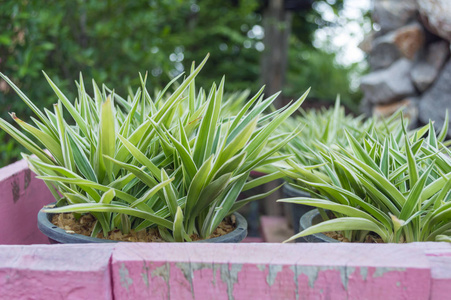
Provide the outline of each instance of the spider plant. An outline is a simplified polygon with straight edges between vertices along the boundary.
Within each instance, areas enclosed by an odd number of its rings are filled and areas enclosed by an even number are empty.
[[[36,156],[23,155],[30,162],[30,168],[47,184],[58,201],[57,207],[44,209],[50,213],[90,213],[98,220],[91,236],[96,236],[102,230],[105,237],[109,231],[118,228],[125,233],[157,227],[162,237],[168,241],[190,241],[194,233],[205,239],[212,233],[223,219],[247,203],[264,197],[272,191],[236,202],[238,193],[269,181],[271,176],[248,181],[249,172],[254,168],[285,159],[286,155],[278,155],[277,151],[292,139],[297,132],[274,135],[275,129],[301,105],[307,93],[291,105],[264,116],[262,112],[276,99],[277,94],[265,99],[262,94],[263,88],[235,115],[224,115],[222,103],[224,92],[225,80],[213,85],[208,93],[195,88],[195,78],[205,63],[207,58],[196,68],[193,63],[190,75],[168,96],[166,92],[175,79],[152,100],[146,88],[146,78],[141,78],[142,87],[124,99],[104,86],[101,91],[93,81],[93,96],[88,95],[81,77],[77,84],[79,91],[79,98],[72,104],[46,75],[46,77],[59,98],[53,112],[46,110],[42,112],[5,76],[1,75],[30,107],[39,118],[31,118],[37,127],[26,123],[13,116],[17,123],[34,138],[36,143],[4,120],[0,120],[0,126]],[[65,120],[63,116],[63,106],[67,111],[73,120]],[[268,142],[278,141],[273,147],[267,147]],[[49,152],[40,147],[37,143],[41,143]]]
[[[278,201],[296,203],[318,207],[325,221],[304,230],[288,240],[316,233],[331,231],[341,231],[350,241],[363,241],[370,232],[377,234],[385,242],[396,242],[433,241],[437,239],[448,239],[451,235],[451,165],[450,152],[443,142],[446,136],[448,120],[446,120],[438,138],[432,123],[408,133],[403,126],[401,135],[395,136],[391,134],[385,137],[368,134],[360,142],[347,131],[345,133],[349,148],[340,147],[336,149],[324,148],[320,155],[326,172],[313,172],[291,160],[289,164],[293,169],[283,171],[318,191],[313,198],[300,198],[282,199]],[[323,209],[333,211],[336,217],[329,220]]]
[[[391,133],[398,135],[401,133],[400,128],[401,128],[400,119],[401,110],[400,110],[387,119],[369,118],[365,119],[363,115],[358,116],[346,115],[344,107],[340,105],[340,97],[337,97],[334,106],[327,109],[323,107],[319,110],[311,109],[307,111],[301,108],[299,110],[300,114],[293,116],[281,126],[281,131],[290,132],[300,125],[303,129],[302,134],[297,136],[283,149],[285,152],[293,154],[294,160],[303,165],[308,166],[319,162],[318,155],[319,157],[318,149],[320,151],[326,146],[333,146],[336,150],[340,146],[346,148],[349,146],[348,140],[345,134],[346,131],[359,141],[369,132],[375,131],[379,135],[385,136]]]
[[[332,148],[337,151],[343,148],[346,149],[350,147],[346,134],[351,136],[360,142],[368,132],[375,134],[382,138],[391,134],[399,138],[401,134],[401,110],[400,110],[387,119],[371,118],[364,119],[363,115],[358,116],[346,115],[344,107],[340,105],[340,97],[337,97],[334,106],[328,109],[324,108],[317,110],[310,110],[306,111],[301,108],[299,110],[300,114],[292,117],[281,126],[280,130],[290,132],[300,125],[303,133],[297,136],[281,150],[282,153],[291,154],[294,162],[311,170],[313,165],[316,172],[326,172],[324,168],[320,166],[323,162],[323,156],[325,149]],[[295,180],[295,185],[291,183],[289,184],[300,190],[310,192],[311,187],[306,186],[301,182]],[[288,181],[293,181],[293,178],[287,177]]]

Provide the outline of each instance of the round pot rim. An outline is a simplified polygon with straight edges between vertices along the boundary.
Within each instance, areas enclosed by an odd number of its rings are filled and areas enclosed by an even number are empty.
[[[75,233],[71,234],[67,233],[64,229],[60,228],[50,222],[49,217],[54,214],[44,212],[40,210],[37,217],[38,229],[49,238],[59,243],[112,243],[125,242],[123,241],[119,241],[106,239],[96,238]],[[236,218],[236,228],[231,232],[222,236],[204,240],[194,241],[197,243],[228,243],[241,242],[247,235],[247,231],[248,225],[246,219],[242,215],[237,212],[233,213]]]
[[[319,212],[316,208],[304,214],[300,219],[300,226],[301,230],[303,230],[312,226],[312,222],[315,217],[319,215]],[[316,233],[309,236],[313,236],[314,242],[322,242],[335,243],[339,243],[341,242],[337,240],[327,236],[327,235],[320,233]]]
[[[298,189],[289,184],[289,182],[285,182],[285,183],[282,188],[284,193],[285,194],[291,197],[308,197],[310,198],[311,196],[308,192]]]

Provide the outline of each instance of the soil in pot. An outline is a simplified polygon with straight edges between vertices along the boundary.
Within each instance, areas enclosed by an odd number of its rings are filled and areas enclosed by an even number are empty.
[[[63,214],[53,214],[51,222],[55,225],[69,233],[75,233],[87,236],[91,236],[91,233],[96,221],[92,215],[88,214],[83,215],[77,220],[72,213],[65,213]],[[158,230],[154,228],[149,228],[151,229],[138,231],[131,230],[129,234],[124,234],[118,229],[109,232],[107,239],[112,240],[126,242],[165,242],[161,237]],[[207,239],[219,237],[232,232],[236,227],[236,219],[233,215],[223,220],[218,227]],[[194,241],[198,241],[202,239],[197,235],[193,235],[189,237]],[[97,236],[97,238],[106,239],[101,231]]]
[[[352,243],[358,243],[360,242],[354,241],[350,241],[340,233],[338,232],[324,232],[323,234],[331,238],[338,240],[339,242]],[[375,235],[373,235],[370,233],[365,237],[365,241],[362,243],[383,243],[383,241],[379,236]]]

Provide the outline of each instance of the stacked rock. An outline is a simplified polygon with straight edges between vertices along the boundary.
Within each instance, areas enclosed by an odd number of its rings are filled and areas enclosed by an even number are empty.
[[[371,72],[362,78],[360,87],[364,93],[364,98],[362,102],[362,110],[367,113],[385,116],[389,115],[401,107],[405,107],[405,113],[410,119],[414,126],[417,122],[426,123],[430,120],[435,120],[436,127],[442,127],[447,108],[451,115],[451,69],[450,52],[451,30],[451,0],[373,0],[374,8],[372,15],[373,20],[380,29],[369,35],[361,45],[362,49],[368,53]]]

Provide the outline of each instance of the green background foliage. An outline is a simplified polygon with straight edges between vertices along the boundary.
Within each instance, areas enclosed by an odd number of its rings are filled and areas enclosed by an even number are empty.
[[[0,2],[0,71],[8,76],[40,107],[48,107],[57,100],[41,73],[43,69],[70,99],[76,96],[75,81],[81,71],[86,79],[94,78],[98,83],[104,83],[123,96],[129,86],[139,86],[138,72],[149,72],[150,89],[162,87],[174,76],[189,68],[192,61],[199,62],[208,52],[212,56],[197,80],[201,86],[210,86],[213,80],[218,82],[225,73],[229,92],[250,88],[255,93],[260,85],[260,52],[255,46],[262,38],[248,36],[253,27],[262,25],[262,2],[257,0],[235,1],[194,0],[186,1],[179,0],[127,1],[114,0],[104,1],[87,0],[59,1],[19,0]],[[349,90],[349,67],[337,67],[334,61],[334,55],[314,48],[311,43],[314,30],[320,25],[318,13],[313,10],[293,13],[293,25],[286,88],[283,95],[291,98],[298,97],[307,87],[312,86],[312,96],[332,101],[339,92],[342,96],[343,102],[354,107],[360,96]],[[9,119],[8,112],[13,112],[26,121],[30,113],[14,93],[4,82],[0,82],[0,116]],[[11,143],[5,134],[0,133],[0,165],[6,164],[18,157],[20,148]],[[333,8],[339,9],[343,1],[336,1]]]

